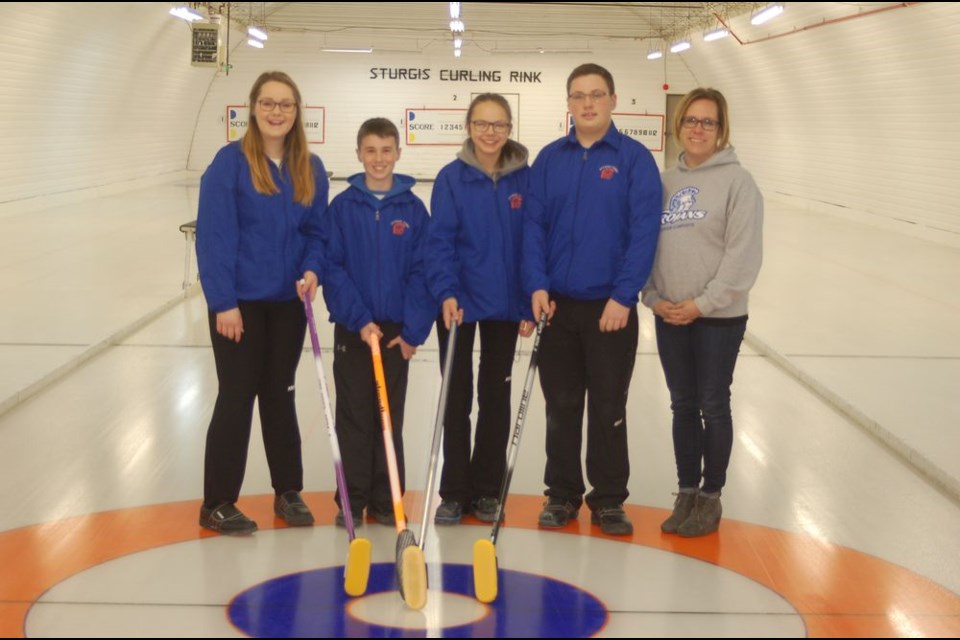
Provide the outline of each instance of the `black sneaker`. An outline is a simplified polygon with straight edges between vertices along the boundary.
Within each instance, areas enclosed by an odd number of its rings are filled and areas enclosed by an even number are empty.
[[[481,521],[490,523],[494,522],[498,510],[500,505],[498,498],[494,497],[480,497],[472,503],[472,512],[475,517]],[[501,516],[501,521],[503,520],[503,516]]]
[[[314,517],[300,495],[297,491],[291,490],[283,493],[275,497],[274,508],[275,514],[282,519],[290,526],[308,526],[314,524]]]
[[[579,511],[571,502],[563,498],[549,497],[538,519],[538,526],[548,528],[558,528],[566,526],[570,520],[577,518]]]
[[[456,525],[460,523],[463,514],[460,502],[456,500],[443,500],[435,513],[434,521],[436,525]]]
[[[382,508],[374,506],[370,506],[367,510],[368,516],[372,517],[378,524],[386,526],[395,526],[396,522],[395,515],[392,506],[387,508]]]
[[[257,524],[245,516],[233,503],[223,503],[209,510],[201,505],[199,520],[200,526],[226,535],[239,536],[252,534],[258,529]]]
[[[592,524],[599,525],[602,532],[608,535],[631,535],[633,532],[633,525],[627,517],[621,504],[610,506],[600,507],[590,515]]]
[[[364,525],[363,510],[355,511],[351,509],[354,528]],[[335,525],[339,527],[346,527],[344,511],[340,508],[335,518]]]

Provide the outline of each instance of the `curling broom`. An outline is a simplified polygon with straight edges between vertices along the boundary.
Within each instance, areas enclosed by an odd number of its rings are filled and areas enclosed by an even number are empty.
[[[446,353],[443,368],[440,394],[435,421],[429,460],[426,485],[424,493],[422,523],[421,521],[419,548],[423,551],[425,544],[425,540],[436,479],[436,474],[444,420],[455,349],[457,329],[457,323],[453,320],[449,332]]]
[[[335,470],[336,481],[350,543],[344,573],[344,591],[351,596],[359,596],[365,593],[369,577],[371,561],[371,544],[369,540],[356,537],[345,474],[331,410],[331,403],[325,374],[321,358],[320,346],[311,302],[305,294],[304,304],[318,378],[327,430],[330,438]]]
[[[499,498],[499,504],[489,540],[483,539],[476,541],[473,548],[473,566],[475,595],[480,602],[489,603],[496,599],[498,591],[497,561],[495,549],[513,472],[518,454],[520,441],[535,377],[540,339],[547,320],[546,314],[542,313],[536,331],[530,361],[513,434],[507,454],[507,466],[501,487]]]
[[[396,572],[400,594],[407,606],[413,609],[421,609],[426,605],[427,589],[427,581],[425,561],[423,552],[418,545],[414,533],[407,528],[403,507],[396,455],[394,447],[388,398],[379,341],[377,334],[371,334],[368,339],[371,351],[383,431],[384,444],[398,537],[396,547]]]

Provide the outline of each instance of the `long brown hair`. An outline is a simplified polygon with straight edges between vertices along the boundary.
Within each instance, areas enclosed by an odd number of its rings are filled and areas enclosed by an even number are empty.
[[[294,190],[294,200],[305,206],[311,205],[315,195],[315,178],[304,127],[301,95],[297,86],[285,72],[271,71],[261,74],[252,87],[249,99],[251,114],[248,124],[248,130],[241,142],[241,147],[250,167],[253,185],[257,192],[269,195],[279,193],[268,165],[261,133],[256,118],[252,115],[263,86],[266,82],[276,81],[286,85],[292,89],[297,105],[296,118],[293,126],[286,136],[284,143],[284,162],[288,169],[292,179]]]

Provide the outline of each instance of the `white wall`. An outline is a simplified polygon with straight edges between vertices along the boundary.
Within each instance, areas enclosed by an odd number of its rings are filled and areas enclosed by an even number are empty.
[[[162,3],[11,3],[0,8],[3,35],[0,39],[0,110],[0,140],[4,141],[0,164],[0,207],[107,185],[115,185],[184,169],[199,106],[214,71],[189,66],[190,36],[187,24],[168,15],[169,5]]]
[[[1,109],[0,207],[111,185],[122,185],[188,168],[202,170],[225,140],[224,105],[244,102],[253,79],[264,69],[286,69],[299,83],[308,103],[327,106],[327,143],[315,148],[338,177],[360,169],[353,154],[356,127],[367,117],[384,114],[400,124],[406,106],[448,107],[465,105],[471,92],[489,90],[521,93],[520,140],[534,152],[563,132],[565,75],[577,64],[591,59],[611,68],[617,81],[621,110],[664,112],[663,80],[670,82],[670,93],[681,93],[699,84],[715,86],[727,93],[733,112],[733,140],[746,166],[754,173],[768,198],[781,197],[805,206],[855,215],[950,240],[960,240],[960,150],[955,104],[960,94],[960,40],[951,31],[960,20],[960,8],[941,3],[927,3],[830,25],[755,44],[739,45],[732,39],[707,44],[695,42],[693,51],[656,62],[645,61],[646,42],[607,47],[601,40],[592,54],[500,55],[470,53],[459,61],[446,54],[396,53],[361,55],[323,53],[314,35],[273,33],[266,50],[252,50],[234,33],[230,75],[189,66],[189,27],[168,15],[165,3],[72,4],[56,3],[2,4],[0,19],[6,28],[0,46]],[[441,82],[438,71],[446,68],[542,71],[543,84]],[[407,148],[398,170],[428,178],[454,155],[455,148]],[[428,67],[435,71],[429,81],[370,80],[369,67]],[[816,21],[817,3],[788,3],[788,15],[807,14],[794,24]],[[774,21],[768,31],[785,31]]]
[[[768,197],[782,197],[809,208],[847,214],[956,245],[960,238],[960,126],[956,123],[960,86],[960,42],[955,30],[960,21],[960,6],[942,3],[921,3],[917,6],[862,17],[755,44],[740,45],[732,39],[698,45],[683,56],[699,82],[722,90],[730,102],[734,145]],[[791,30],[776,21],[788,20],[793,6],[814,3],[787,3],[787,13],[767,26],[772,34]]]
[[[307,104],[326,107],[326,142],[312,147],[338,178],[363,170],[355,157],[356,131],[365,119],[378,116],[391,118],[403,133],[402,121],[407,107],[467,108],[472,94],[487,91],[520,94],[520,114],[514,116],[519,129],[519,141],[528,146],[532,155],[565,132],[566,95],[565,84],[569,71],[582,62],[597,62],[613,72],[619,101],[618,111],[664,114],[663,64],[639,64],[646,54],[638,47],[606,53],[582,54],[466,55],[457,61],[449,51],[443,54],[385,53],[361,54],[323,53],[310,35],[272,33],[265,49],[259,51],[244,44],[232,48],[230,61],[233,66],[229,76],[218,75],[200,112],[189,168],[203,170],[226,140],[225,105],[246,103],[251,85],[262,71],[277,69],[289,73],[297,83]],[[397,170],[422,178],[433,178],[439,169],[454,158],[457,147],[406,147]],[[451,82],[441,80],[441,69],[500,70],[501,82]],[[430,68],[430,80],[395,80],[371,79],[370,69],[374,67]],[[542,83],[524,84],[509,82],[510,70],[540,71]],[[680,59],[671,62],[682,91],[696,85]],[[231,38],[237,42],[241,35],[234,33]],[[655,155],[662,166],[662,152]]]

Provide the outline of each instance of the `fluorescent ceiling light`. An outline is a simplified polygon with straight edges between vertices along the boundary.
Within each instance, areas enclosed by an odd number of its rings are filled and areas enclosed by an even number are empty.
[[[264,29],[260,27],[251,25],[247,29],[247,34],[259,40],[264,41],[268,39],[268,35]]]
[[[449,2],[450,14],[451,19],[457,20],[460,16],[460,8],[461,2]]]
[[[691,43],[687,40],[680,40],[671,45],[670,49],[671,53],[679,53],[687,50],[691,48]]]
[[[256,48],[263,49],[265,44],[261,41],[254,38],[250,38],[246,41],[248,45]]]
[[[770,4],[753,15],[751,19],[751,25],[760,25],[779,15],[784,12],[784,6],[781,4]]]
[[[653,49],[648,52],[647,57],[648,60],[655,60],[663,57],[663,50],[659,49]]]
[[[200,12],[185,5],[180,5],[170,9],[169,14],[181,19],[191,22],[201,20],[205,17]]]
[[[709,42],[721,39],[726,37],[729,35],[729,31],[722,27],[717,27],[717,28],[705,31],[703,35],[703,39],[705,42]]]

